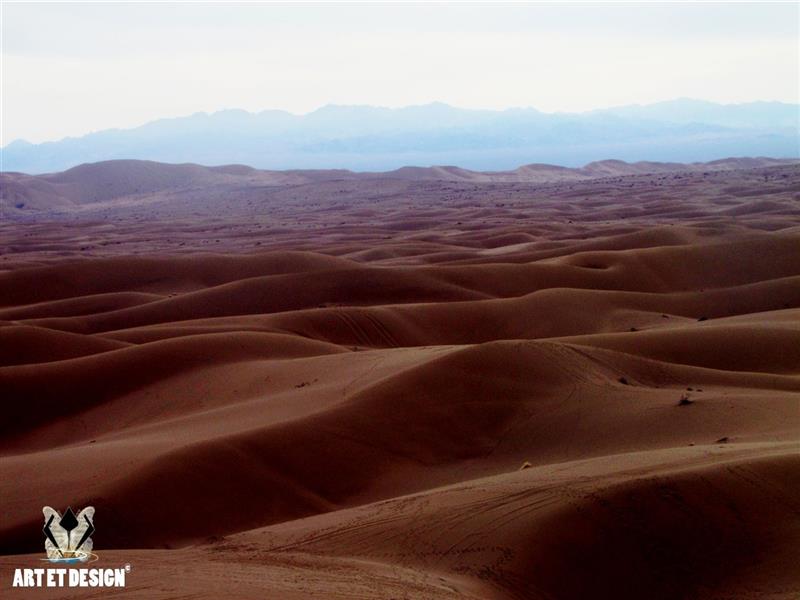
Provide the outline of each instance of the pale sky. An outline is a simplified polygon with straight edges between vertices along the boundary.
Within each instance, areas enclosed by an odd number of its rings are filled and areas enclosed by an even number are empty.
[[[2,146],[20,137],[36,143],[108,128],[128,128],[158,118],[235,108],[257,111],[276,108],[303,114],[326,104],[365,104],[394,107],[438,101],[466,108],[534,107],[546,111],[574,111],[687,97],[730,103],[759,100],[800,101],[799,3],[677,4],[381,4],[11,3],[2,1]]]

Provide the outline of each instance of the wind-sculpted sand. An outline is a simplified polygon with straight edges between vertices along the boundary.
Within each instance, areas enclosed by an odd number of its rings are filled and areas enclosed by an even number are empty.
[[[127,193],[139,171],[93,169],[69,190],[92,195],[91,201],[41,199],[42,180],[16,176],[15,194],[44,202],[37,209],[7,211],[0,227],[0,387],[4,411],[0,426],[0,581],[2,598],[84,598],[86,589],[13,590],[7,585],[13,568],[42,565],[42,507],[96,507],[94,548],[105,566],[133,565],[122,598],[385,599],[798,598],[800,585],[800,166],[754,166],[747,162],[712,168],[651,167],[656,173],[608,174],[613,163],[546,181],[409,170],[377,176],[250,173],[244,185],[236,168],[182,172],[179,182],[153,176],[144,196]]]

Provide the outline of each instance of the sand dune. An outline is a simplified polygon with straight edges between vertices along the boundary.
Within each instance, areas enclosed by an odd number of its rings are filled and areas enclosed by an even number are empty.
[[[257,194],[267,188],[282,188],[329,182],[363,182],[373,185],[392,180],[413,182],[512,183],[532,183],[565,182],[648,174],[697,172],[706,175],[713,172],[771,167],[796,164],[796,160],[763,158],[732,158],[703,163],[688,164],[649,162],[628,163],[618,160],[594,161],[581,168],[569,168],[545,164],[524,165],[512,171],[489,172],[472,171],[453,166],[409,167],[381,173],[360,173],[344,170],[298,170],[280,171],[258,170],[242,165],[207,167],[195,164],[167,164],[143,160],[113,160],[79,165],[61,173],[34,175],[13,172],[0,174],[0,206],[11,215],[24,215],[32,212],[68,210],[109,202],[150,202],[154,195],[169,193],[189,194],[224,193],[248,191]]]
[[[430,493],[390,501],[347,512],[344,527],[323,517],[245,534],[223,544],[268,545],[277,556],[343,554],[407,568],[431,568],[452,578],[470,576],[483,585],[476,597],[548,598],[557,597],[675,598],[694,593],[710,597],[725,597],[712,591],[733,570],[740,570],[737,593],[757,594],[774,573],[780,573],[781,586],[797,586],[797,576],[784,556],[768,555],[776,547],[787,549],[798,542],[795,514],[798,459],[790,445],[783,454],[757,447],[728,452],[721,448],[637,455],[633,461],[601,459],[534,469],[440,489]],[[697,456],[694,467],[676,469],[667,458]],[[756,513],[746,530],[736,527],[742,513]],[[759,560],[767,565],[769,577],[759,576],[751,566]],[[575,564],[581,564],[586,576],[575,576]]]
[[[0,275],[0,477],[4,511],[0,527],[0,573],[4,582],[13,566],[40,566],[42,505],[97,508],[95,546],[103,566],[134,565],[122,597],[549,599],[608,598],[795,598],[800,590],[795,550],[800,542],[800,168],[733,158],[714,165],[595,163],[577,171],[530,165],[510,173],[478,174],[457,168],[407,169],[370,178],[347,172],[261,172],[245,168],[116,163],[86,166],[37,178],[12,173],[3,194],[43,194],[38,208],[18,209],[0,229],[5,248]],[[80,597],[86,590],[41,590],[43,597]],[[24,597],[24,590],[3,590],[3,597]]]
[[[10,325],[0,328],[0,362],[2,366],[42,363],[101,353],[127,346],[126,343],[107,339],[70,334],[50,329],[42,329],[33,327]]]

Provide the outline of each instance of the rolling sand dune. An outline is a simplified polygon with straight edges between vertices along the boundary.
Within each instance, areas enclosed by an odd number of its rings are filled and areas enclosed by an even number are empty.
[[[133,565],[126,588],[114,596],[143,598],[520,599],[644,598],[791,599],[800,590],[800,167],[762,159],[731,159],[703,165],[603,162],[576,169],[531,165],[507,173],[476,173],[453,167],[409,168],[390,173],[276,172],[121,161],[84,166],[44,177],[5,173],[3,197],[27,204],[4,213],[0,267],[0,477],[3,505],[0,535],[2,597],[83,598],[88,590],[16,590],[6,587],[12,568],[42,565],[42,507],[95,506],[97,566]]]

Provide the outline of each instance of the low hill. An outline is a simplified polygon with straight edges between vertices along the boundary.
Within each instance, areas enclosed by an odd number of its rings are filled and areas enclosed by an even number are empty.
[[[770,167],[791,164],[798,161],[760,157],[756,158],[729,158],[706,163],[689,164],[648,162],[629,163],[619,160],[607,160],[590,163],[580,169],[544,164],[529,164],[510,171],[474,171],[453,166],[408,167],[386,172],[356,172],[345,170],[296,170],[278,171],[260,170],[242,165],[208,167],[195,164],[172,164],[135,160],[114,160],[80,165],[59,173],[36,175],[10,172],[0,174],[0,205],[6,217],[22,216],[51,211],[87,210],[112,203],[138,204],[158,202],[177,196],[210,199],[233,195],[237,196],[258,197],[266,187],[272,189],[337,182],[357,182],[363,186],[376,185],[381,181],[538,184],[657,173],[726,171],[734,169]]]

